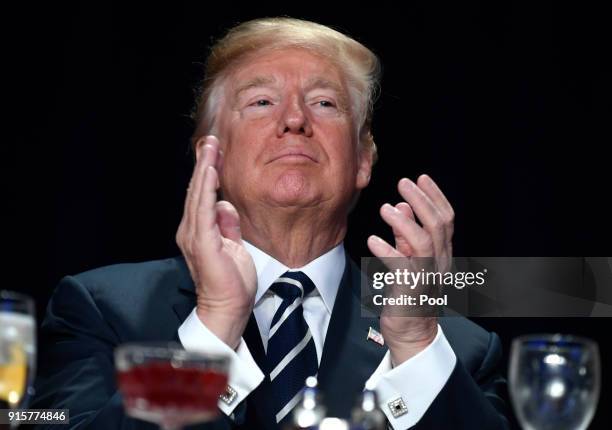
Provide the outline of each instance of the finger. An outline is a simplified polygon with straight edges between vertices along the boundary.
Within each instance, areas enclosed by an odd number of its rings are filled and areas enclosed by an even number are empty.
[[[375,235],[371,235],[368,239],[367,245],[370,250],[376,257],[381,258],[383,263],[389,270],[393,271],[397,269],[403,270],[407,269],[411,271],[418,272],[420,266],[422,271],[424,269],[430,271],[435,268],[433,267],[434,260],[430,258],[424,259],[416,259],[404,255],[398,251],[381,238]]]
[[[398,249],[402,254],[406,256],[410,256],[414,254],[414,251],[404,236],[400,233],[398,229],[394,228],[393,227],[393,231],[396,249]],[[397,204],[396,203],[395,208],[400,211],[401,215],[406,218],[414,220],[414,214],[408,203],[404,202],[401,202]]]
[[[404,199],[408,202],[425,229],[430,234],[435,250],[436,254],[443,252],[446,241],[446,233],[445,222],[441,213],[428,196],[413,182],[404,177],[398,184],[398,190]]]
[[[392,271],[409,267],[410,257],[404,255],[388,243],[381,238],[375,235],[371,235],[368,239],[367,244],[373,255],[381,259],[383,263],[388,269]]]
[[[212,165],[208,165],[206,169],[197,209],[197,215],[195,225],[196,231],[195,233],[198,240],[204,240],[204,245],[216,237],[212,234],[219,231],[216,224],[216,193],[218,178],[216,170]]]
[[[200,182],[202,179],[203,171],[200,167],[202,158],[198,154],[198,152],[205,142],[206,137],[201,137],[196,144],[196,161],[189,184],[187,190],[185,202],[184,207],[184,217],[189,215],[191,211],[189,211],[191,200],[193,197],[195,184]]]
[[[374,256],[381,258],[398,257],[406,257],[397,250],[381,238],[375,235],[372,235],[368,238],[367,243],[368,247]]]
[[[210,164],[210,159],[214,155],[210,152],[214,151],[215,143],[211,136],[203,136],[196,144],[196,162],[188,190],[188,199],[186,199],[186,211],[190,216],[194,215],[197,205],[207,165]]]
[[[219,142],[217,138],[213,135],[208,135],[202,143],[200,147],[197,148],[196,156],[201,160],[201,168],[204,172],[208,166],[216,166],[218,160],[219,146]]]
[[[426,193],[439,210],[445,217],[450,219],[454,218],[454,211],[451,204],[441,190],[429,175],[425,174],[422,174],[417,181],[418,186]]]
[[[413,213],[412,209],[408,203],[404,202],[399,203],[394,206],[401,212],[403,216],[407,217],[413,220],[415,220],[414,211]]]
[[[216,203],[216,220],[222,236],[236,242],[241,243],[240,219],[237,211],[231,203],[226,201],[220,201]]]
[[[203,159],[200,154],[206,141],[206,136],[202,136],[196,143],[196,162],[193,171],[187,190],[185,198],[183,214],[176,236],[177,243],[183,252],[188,251],[184,248],[185,244],[184,241],[191,235],[195,214],[195,206],[197,202],[196,196],[199,191],[200,185],[204,175],[204,171],[202,168]]]
[[[218,173],[219,178],[223,178],[223,166],[224,154],[220,147],[217,154],[217,158],[216,162],[215,167]]]
[[[396,231],[398,236],[401,236],[409,244],[413,251],[413,255],[419,257],[430,257],[434,255],[433,243],[431,235],[423,228],[417,224],[415,220],[404,216],[399,210],[388,204],[386,204],[381,207],[380,213],[384,221]]]
[[[198,160],[196,168],[198,172],[194,172],[194,176],[197,175],[193,180],[193,187],[189,209],[189,213],[190,221],[188,225],[190,226],[190,233],[196,234],[194,230],[196,228],[198,213],[201,202],[202,194],[207,168],[214,165],[216,160],[219,142],[215,136],[209,135],[205,139],[196,149],[196,156]]]
[[[446,232],[446,240],[450,240],[452,238],[454,227],[454,211],[451,205],[436,183],[428,175],[424,174],[418,178],[417,183],[422,190],[427,194],[438,209],[441,212]]]

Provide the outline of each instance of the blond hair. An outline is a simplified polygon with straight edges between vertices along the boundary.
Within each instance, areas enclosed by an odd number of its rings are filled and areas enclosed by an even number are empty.
[[[197,93],[195,107],[192,113],[192,118],[197,125],[192,138],[193,146],[201,136],[213,133],[224,81],[234,67],[251,56],[265,51],[292,48],[300,48],[310,50],[325,57],[340,68],[347,80],[353,115],[361,144],[372,151],[376,159],[376,148],[371,131],[371,125],[374,101],[378,90],[380,74],[380,64],[376,55],[359,42],[329,27],[313,22],[285,17],[257,19],[245,22],[234,27],[213,46],[205,64],[205,77]]]

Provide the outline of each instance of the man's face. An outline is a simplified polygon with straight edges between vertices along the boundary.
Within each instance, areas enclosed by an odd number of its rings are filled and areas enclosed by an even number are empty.
[[[369,180],[372,161],[370,150],[360,150],[345,78],[337,67],[322,57],[303,49],[286,49],[256,55],[241,65],[228,79],[218,118],[218,135],[224,155],[221,182],[224,198],[235,204],[240,213],[256,205],[292,208],[314,207],[335,210],[347,208],[356,191],[366,186]]]

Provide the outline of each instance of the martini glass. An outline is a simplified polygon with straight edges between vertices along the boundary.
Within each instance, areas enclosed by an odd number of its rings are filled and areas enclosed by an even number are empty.
[[[119,346],[115,351],[115,362],[117,373],[118,385],[123,397],[124,406],[129,416],[158,424],[163,430],[178,430],[187,425],[215,420],[219,413],[217,402],[219,397],[226,389],[228,378],[229,357],[201,352],[187,351],[180,345],[173,343],[134,343]]]

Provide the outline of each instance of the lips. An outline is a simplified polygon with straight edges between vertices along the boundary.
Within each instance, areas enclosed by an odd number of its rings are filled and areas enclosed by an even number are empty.
[[[317,157],[310,151],[304,149],[296,148],[289,148],[283,150],[278,153],[273,155],[268,162],[269,163],[276,161],[282,160],[291,161],[309,161],[313,162],[318,163]]]

